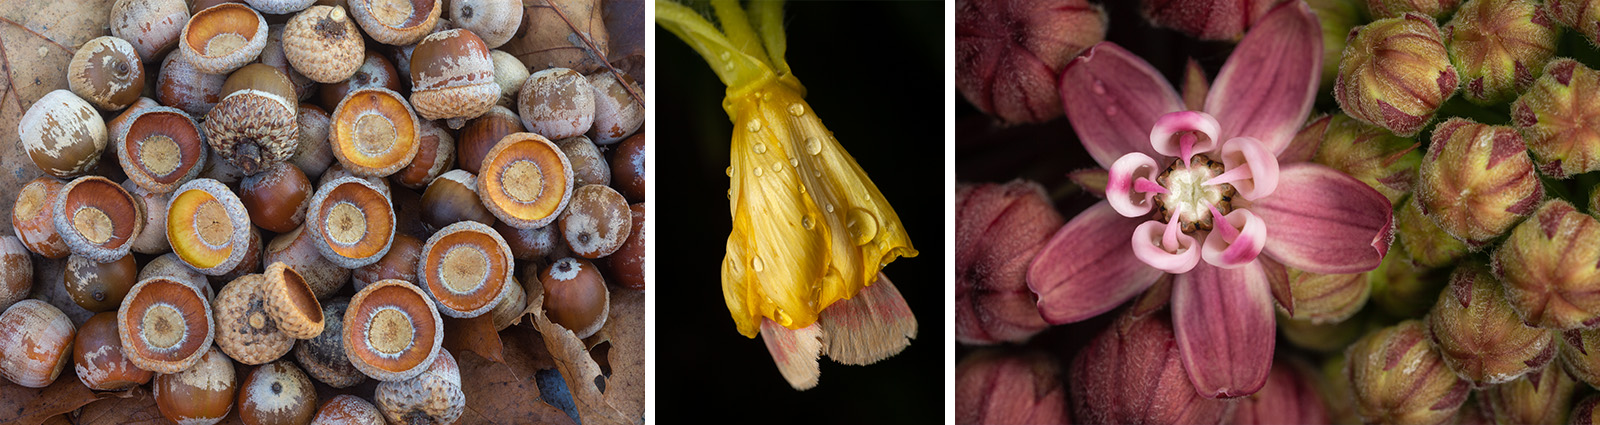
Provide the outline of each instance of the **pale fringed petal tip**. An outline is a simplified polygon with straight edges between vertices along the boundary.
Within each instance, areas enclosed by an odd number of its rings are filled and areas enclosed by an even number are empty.
[[[1111,42],[1101,42],[1071,61],[1063,71],[1059,88],[1064,110],[1076,133],[1088,152],[1103,167],[1107,167],[1124,154],[1135,152],[1156,155],[1150,142],[1145,136],[1162,115],[1184,109],[1184,104],[1169,82],[1146,61]]]
[[[838,302],[821,312],[819,322],[824,332],[828,357],[837,362],[848,365],[868,365],[897,354],[907,347],[917,334],[917,322],[908,305],[895,286],[887,277],[880,273],[875,283],[864,288],[852,298]]]
[[[820,376],[820,356],[827,348],[826,339],[820,326],[814,323],[809,326],[793,330],[784,327],[770,320],[762,319],[760,323],[760,334],[766,346],[781,374],[792,387],[798,390],[806,390],[814,387],[818,384]]]
[[[1197,392],[1208,398],[1231,398],[1253,394],[1263,386],[1271,366],[1276,334],[1271,292],[1267,275],[1257,261],[1243,267],[1229,270],[1200,264],[1191,272],[1178,276],[1174,283],[1171,304],[1175,334],[1185,367]]]
[[[730,93],[724,105],[733,115],[735,128],[732,136],[729,198],[733,224],[722,269],[724,296],[740,333],[755,338],[763,317],[790,329],[800,329],[817,322],[819,312],[836,302],[853,296],[876,279],[880,270],[895,259],[917,255],[897,214],[867,175],[834,138],[802,98],[798,87],[779,81],[742,93]]]
[[[1269,12],[1247,33],[1218,74],[1206,99],[1204,110],[1214,115],[1223,124],[1221,135],[1224,140],[1246,135],[1257,138],[1273,153],[1284,151],[1310,111],[1321,76],[1323,48],[1320,24],[1306,3],[1299,1],[1281,3]]]

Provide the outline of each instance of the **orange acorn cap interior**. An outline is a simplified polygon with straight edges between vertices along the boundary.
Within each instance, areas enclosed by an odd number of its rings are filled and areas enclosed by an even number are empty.
[[[486,206],[498,217],[515,227],[526,228],[547,225],[564,208],[572,192],[573,174],[567,159],[557,146],[543,137],[533,133],[513,133],[505,137],[492,148],[484,162],[483,173],[478,176],[478,191]]]
[[[206,269],[217,267],[229,259],[233,254],[236,237],[243,226],[249,226],[248,222],[235,222],[226,210],[225,201],[198,187],[181,191],[172,198],[168,212],[167,233],[174,250],[184,261],[197,268]]]
[[[448,314],[455,317],[475,317],[490,309],[499,299],[509,278],[513,260],[509,248],[492,228],[480,223],[467,221],[448,226],[428,241],[417,277]]]
[[[336,153],[353,173],[362,169],[379,170],[376,174],[387,175],[410,164],[420,148],[418,121],[403,99],[397,94],[386,89],[369,89],[354,91],[341,102],[331,118],[332,124],[330,139]]]
[[[389,199],[379,192],[359,183],[353,178],[333,187],[318,206],[317,216],[322,221],[313,225],[321,226],[320,235],[332,251],[347,258],[358,259],[373,257],[388,248],[393,237],[395,222]]]
[[[261,17],[246,5],[235,3],[225,3],[208,8],[197,13],[191,18],[185,32],[185,42],[205,57],[222,57],[232,53],[245,46],[257,33]]]
[[[442,338],[442,321],[426,296],[414,286],[403,281],[390,279],[375,283],[359,292],[353,300],[346,316],[343,336],[347,353],[358,366],[366,366],[388,374],[406,374],[420,371],[437,355]]]
[[[119,313],[119,326],[129,331],[124,340],[124,347],[136,350],[135,355],[152,362],[180,364],[196,358],[211,345],[213,325],[208,304],[203,295],[190,286],[165,277],[156,277],[142,282],[126,300]],[[175,373],[178,371],[157,371],[165,373]]]
[[[62,189],[58,203],[62,206],[56,212],[57,227],[69,241],[75,239],[106,250],[121,250],[121,254],[109,256],[106,261],[120,258],[135,236],[142,230],[144,223],[142,200],[136,199],[121,186],[102,177],[92,176],[75,180]],[[101,261],[98,255],[83,254]]]
[[[139,114],[129,126],[123,142],[128,158],[123,167],[131,172],[136,172],[158,185],[171,185],[180,182],[192,169],[198,165],[205,154],[204,143],[194,121],[177,110],[164,108]]]

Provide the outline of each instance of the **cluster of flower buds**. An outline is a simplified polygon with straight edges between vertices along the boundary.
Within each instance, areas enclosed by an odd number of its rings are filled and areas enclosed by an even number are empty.
[[[1265,384],[1261,390],[1239,401],[1231,423],[1238,424],[1302,424],[1323,423],[1327,421],[1327,411],[1320,394],[1314,386],[1311,377],[1313,372],[1309,366],[1294,360],[1281,357],[1274,363]]]
[[[1343,172],[1367,184],[1389,199],[1392,204],[1397,204],[1411,191],[1422,156],[1418,148],[1420,144],[1411,139],[1398,137],[1383,129],[1369,125],[1343,114],[1337,114],[1318,119],[1306,127],[1302,132],[1322,130],[1320,146],[1313,161]]]
[[[1165,309],[1136,315],[1137,307],[1123,314],[1075,357],[1069,373],[1070,391],[1074,417],[1080,423],[1160,424],[1164,423],[1211,424],[1226,422],[1233,412],[1234,405],[1231,401],[1201,397],[1193,386],[1181,360],[1170,317]]]
[[[1600,5],[1600,1],[1594,0],[1546,0],[1546,7],[1554,18],[1565,26],[1576,30],[1584,35],[1593,43],[1600,45]]]
[[[1416,265],[1430,268],[1446,266],[1469,251],[1467,245],[1445,232],[1430,218],[1423,214],[1419,197],[1413,197],[1401,206],[1395,216],[1395,225],[1398,242]]]
[[[1425,326],[1417,320],[1407,320],[1396,325],[1375,331],[1350,346],[1346,352],[1345,376],[1350,382],[1359,416],[1367,423],[1433,424],[1446,422],[1453,417],[1470,393],[1471,385],[1447,367],[1438,352],[1426,341]]]
[[[956,87],[969,102],[986,113],[1008,123],[1026,123],[1047,121],[1064,115],[1057,84],[1063,67],[1083,50],[1103,40],[1107,24],[1106,15],[1100,7],[1085,0],[960,0],[956,8]]]
[[[1334,96],[1341,108],[1352,117],[1387,129],[1399,135],[1408,137],[1417,133],[1431,120],[1440,106],[1455,93],[1459,81],[1457,71],[1451,63],[1442,33],[1433,19],[1425,15],[1410,13],[1401,16],[1378,20],[1353,30],[1341,57],[1339,73],[1335,82]]]
[[[1327,324],[1345,321],[1366,305],[1371,289],[1365,273],[1341,274],[1320,274],[1287,268],[1287,273],[1292,301],[1289,305],[1282,305],[1293,319],[1309,320],[1317,324]]]
[[[1529,219],[1518,225],[1493,255],[1495,272],[1506,285],[1506,295],[1511,305],[1525,322],[1533,325],[1564,330],[1595,327],[1600,321],[1600,263],[1600,223],[1590,216],[1579,212],[1566,201],[1555,199],[1547,202]]]
[[[1566,372],[1570,374],[1576,379],[1588,383],[1592,386],[1600,384],[1600,329],[1577,329],[1562,332],[1563,343],[1560,348],[1559,359]]]
[[[1525,325],[1504,297],[1501,284],[1484,265],[1464,263],[1453,272],[1448,288],[1441,292],[1437,302],[1426,318],[1430,338],[1447,364],[1462,377],[1480,387],[1507,382],[1544,366],[1555,356],[1557,343],[1554,330]]]
[[[1524,137],[1533,157],[1538,161],[1540,171],[1547,175],[1558,178],[1566,178],[1577,174],[1600,169],[1600,135],[1590,123],[1600,119],[1600,104],[1593,101],[1600,94],[1600,73],[1573,60],[1563,58],[1550,62],[1530,89],[1514,101],[1511,107],[1512,123]]]
[[[1237,41],[1252,26],[1277,4],[1285,0],[1143,0],[1141,13],[1155,26],[1173,29],[1203,40],[1228,40]]]
[[[956,370],[956,422],[963,424],[1004,423],[1067,423],[1067,399],[1061,381],[1060,368],[1053,356],[1037,351],[1012,352],[997,350],[988,350],[975,353],[962,359]]]
[[[1396,242],[1400,247],[1393,248],[1390,255],[1386,256],[1378,268],[1368,273],[1368,280],[1372,287],[1371,302],[1391,317],[1421,317],[1431,308],[1433,299],[1445,285],[1448,279],[1449,269],[1435,269],[1422,266],[1412,261],[1404,252],[1404,243]],[[1454,239],[1438,231],[1436,225],[1433,231],[1442,238],[1454,241]],[[1416,216],[1425,222],[1429,221],[1417,212]],[[1408,201],[1405,205],[1414,205]]]
[[[1409,13],[1415,13],[1427,16],[1434,19],[1441,19],[1447,17],[1461,5],[1462,0],[1365,0],[1369,10],[1373,18],[1388,18],[1399,17]]]
[[[1485,125],[1461,118],[1453,118],[1437,125],[1433,131],[1430,148],[1421,165],[1416,195],[1423,214],[1429,217],[1444,231],[1477,249],[1508,230],[1522,218],[1533,212],[1543,197],[1543,190],[1520,135],[1510,127]]]
[[[1026,272],[1036,253],[1065,221],[1051,204],[1042,187],[1036,183],[1018,180],[1005,184],[958,185],[956,203],[956,309],[957,340],[964,344],[982,345],[1025,340],[1048,326],[1036,306],[1036,297],[1025,281]]]
[[[1563,371],[1555,361],[1551,363],[1508,383],[1494,386],[1478,392],[1478,402],[1486,419],[1496,424],[1566,424],[1576,389],[1576,382]]]
[[[1509,100],[1532,84],[1536,72],[1544,67],[1554,54],[1559,35],[1559,31],[1534,0],[1475,0],[1465,5],[1444,28],[1450,39],[1448,44],[1451,58],[1461,77],[1463,95],[1472,102],[1482,104],[1500,103]]]

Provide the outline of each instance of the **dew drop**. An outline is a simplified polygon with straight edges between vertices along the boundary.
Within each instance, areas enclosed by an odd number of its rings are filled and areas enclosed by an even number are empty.
[[[748,121],[746,127],[749,132],[757,132],[761,130],[762,126],[761,122],[756,119],[752,119]],[[760,147],[760,144],[756,145]]]
[[[1106,91],[1105,87],[1102,81],[1097,79],[1093,82],[1092,89],[1095,95],[1105,95]]]
[[[815,137],[809,137],[806,141],[806,149],[809,154],[816,155],[820,153],[821,149],[821,144],[819,139]]]
[[[792,319],[781,309],[775,309],[774,311],[775,321],[779,324],[786,327],[790,326],[792,323]]]
[[[792,158],[789,158],[789,162],[792,167],[798,167],[798,160],[795,158],[790,157]]]
[[[820,178],[821,177],[821,173],[820,170],[814,170],[813,173],[814,177]]]
[[[805,111],[804,105],[797,103],[792,103],[788,108],[789,113],[794,116],[798,117],[804,115]]]
[[[802,220],[802,226],[807,230],[811,230],[815,228],[815,224],[810,216],[805,216]]]
[[[762,177],[764,173],[763,169],[759,167],[755,167],[754,170],[754,175],[757,177]]]
[[[782,162],[780,161],[776,161],[778,162],[774,162],[772,166],[773,172],[778,173],[783,171],[784,166]]]
[[[762,154],[766,152],[767,148],[764,143],[757,142],[753,147],[753,151],[758,154]],[[750,122],[754,123],[757,121],[752,121]],[[756,126],[759,127],[758,123]]]
[[[725,51],[721,53],[720,57],[722,61],[729,61],[731,58],[731,53],[727,51]]]
[[[727,193],[727,198],[730,200],[732,200],[734,196],[733,195],[733,190],[730,188]]]
[[[729,177],[733,177],[733,171],[731,167],[731,166],[725,168],[725,174]]]
[[[825,205],[825,211],[829,213],[833,213],[834,211],[834,206],[830,203]]]
[[[855,237],[855,241],[857,245],[864,245],[869,242],[876,236],[878,229],[878,222],[876,217],[870,212],[864,209],[857,208],[851,210],[847,215],[846,225],[851,235]]]
[[[756,272],[760,272],[764,271],[764,264],[760,256],[753,256],[752,259],[752,266]]]

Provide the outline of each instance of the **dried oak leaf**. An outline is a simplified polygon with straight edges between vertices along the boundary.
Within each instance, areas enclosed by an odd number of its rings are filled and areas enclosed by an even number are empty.
[[[608,54],[609,38],[599,0],[531,0],[525,2],[522,31],[500,49],[515,56],[534,71],[555,67],[570,68],[587,75],[604,66],[604,57]],[[598,51],[592,52],[583,39],[588,39]],[[559,8],[559,12],[551,7]]]
[[[76,413],[74,423],[81,425],[118,425],[123,424],[142,425],[146,424],[153,425],[168,423],[161,414],[154,398],[146,387],[140,386],[111,397],[88,404]]]
[[[611,345],[607,358],[611,372],[606,382],[605,395],[608,402],[630,417],[643,417],[645,396],[645,317],[644,292],[630,289],[613,289],[607,322],[599,332]]]
[[[477,354],[483,358],[496,363],[505,363],[502,341],[495,328],[492,315],[486,314],[474,318],[462,319],[444,316],[445,334],[443,346],[453,353],[470,352]]]
[[[581,420],[586,425],[610,425],[643,424],[643,416],[633,416],[625,413],[610,403],[595,381],[603,375],[600,367],[589,354],[587,345],[571,331],[550,321],[542,308],[530,308],[533,312],[533,326],[544,336],[546,344],[571,394]],[[543,304],[543,295],[541,291],[536,297],[530,295],[530,306]]]
[[[70,367],[68,368],[49,386],[37,389],[23,387],[0,378],[0,423],[9,424],[30,425],[41,424],[53,417],[71,412],[102,398],[113,397],[114,393],[97,394],[82,384]]]
[[[492,362],[476,355],[459,355],[462,382],[472,384],[463,386],[468,403],[459,424],[519,424],[524,423],[559,424],[574,424],[567,414],[543,401],[536,381],[534,363],[526,359],[531,353],[511,347],[504,362]]]
[[[609,37],[609,50],[606,57],[614,67],[630,76],[641,85],[646,83],[644,70],[645,62],[645,41],[644,0],[606,0],[603,7],[604,21]]]

